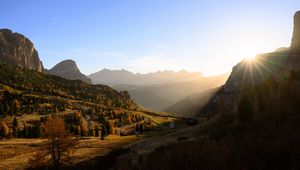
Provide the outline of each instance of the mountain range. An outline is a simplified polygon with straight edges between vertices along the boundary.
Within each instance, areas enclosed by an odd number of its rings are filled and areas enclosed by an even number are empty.
[[[100,71],[89,75],[88,77],[91,79],[94,84],[105,84],[113,86],[118,85],[125,85],[123,84],[132,85],[147,85],[158,84],[173,83],[177,82],[190,81],[202,78],[203,76],[202,74],[197,72],[191,73],[184,70],[178,71],[180,72],[168,71],[159,71],[151,73],[144,74],[138,73],[133,73],[124,69],[118,70],[114,70],[104,69]]]
[[[100,71],[92,74],[88,76],[92,81],[94,83],[100,83],[107,84],[118,90],[125,90],[129,92],[135,102],[139,104],[144,107],[163,111],[172,105],[191,94],[200,93],[210,88],[214,88],[220,86],[224,84],[229,74],[225,74],[217,76],[205,77],[200,73],[196,72],[192,73],[182,70],[177,72],[171,71],[159,71],[151,73],[143,74],[138,73],[136,74],[129,71],[123,69],[119,70],[114,70],[104,69]]]
[[[209,89],[218,87],[224,84],[227,78],[228,78],[228,74],[223,74],[223,75],[207,77],[201,77],[201,78],[189,81],[180,81],[171,83],[143,85],[121,85],[121,84],[113,86],[112,87],[118,90],[127,90],[130,94],[135,102],[145,107],[159,110],[166,111],[167,108],[186,97],[192,94],[199,93]]]

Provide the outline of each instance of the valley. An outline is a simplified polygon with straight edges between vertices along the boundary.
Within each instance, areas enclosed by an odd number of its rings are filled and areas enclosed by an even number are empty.
[[[258,9],[260,3],[256,2],[252,9],[246,5],[240,11],[230,6],[240,5],[232,2],[206,5],[188,2],[179,4],[175,1],[168,5],[160,3],[163,9],[150,5],[159,3],[154,1],[138,9],[139,2],[118,5],[113,3],[97,2],[100,4],[74,2],[49,13],[41,4],[29,3],[44,10],[46,15],[38,14],[50,19],[45,26],[40,18],[36,19],[41,23],[41,27],[31,22],[32,27],[25,29],[24,19],[18,21],[23,24],[17,28],[11,23],[12,30],[6,28],[0,29],[0,170],[38,170],[42,169],[89,170],[101,169],[120,170],[191,170],[195,169],[212,170],[287,170],[296,170],[300,168],[300,11],[294,13],[292,37],[289,47],[277,47],[278,44],[264,41],[263,36],[267,36],[270,31],[274,39],[281,39],[274,30],[287,29],[289,24],[275,25],[289,16],[273,17],[278,10],[267,16],[276,19],[276,24],[262,19],[259,25],[254,25],[254,21],[264,17],[272,4],[268,3],[261,13]],[[29,12],[23,12],[23,6],[32,7],[18,2],[17,15],[29,16]],[[269,49],[272,44],[277,49],[257,54],[261,49]],[[264,34],[254,34],[251,30],[264,30]],[[72,5],[81,4],[74,10]],[[257,12],[253,20],[249,20],[253,15]],[[267,29],[270,24],[273,31]],[[222,8],[231,9],[224,12]],[[20,29],[26,36],[18,32]],[[230,74],[227,68],[232,68]]]

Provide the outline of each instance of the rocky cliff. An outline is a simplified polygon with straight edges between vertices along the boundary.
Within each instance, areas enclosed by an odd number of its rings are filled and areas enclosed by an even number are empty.
[[[77,66],[75,61],[71,60],[65,60],[59,63],[49,70],[47,72],[50,74],[62,77],[73,80],[77,80],[75,79],[81,80],[87,83],[91,84],[91,80],[83,74],[82,74]]]
[[[18,33],[14,33],[10,30],[6,29],[0,29],[0,63],[6,63],[19,66],[19,67],[26,68],[39,71],[39,72],[43,72],[44,69],[42,63],[39,58],[38,53],[34,47],[33,43],[27,38],[25,36]]]
[[[242,91],[250,87],[254,87],[266,81],[276,81],[281,80],[285,78],[290,74],[292,70],[300,70],[300,10],[294,16],[294,27],[291,45],[290,48],[281,48],[273,52],[264,54],[257,55],[254,60],[244,60],[233,67],[231,74],[225,84],[217,93],[205,107],[200,111],[199,116],[206,116],[220,112],[221,112],[221,108],[218,106],[222,105],[223,109],[225,108],[229,110],[237,111],[237,106],[240,99],[240,95]]]
[[[292,40],[291,45],[290,49],[291,47],[291,53],[293,53],[300,54],[300,11],[299,11],[295,13],[294,18],[294,26]]]

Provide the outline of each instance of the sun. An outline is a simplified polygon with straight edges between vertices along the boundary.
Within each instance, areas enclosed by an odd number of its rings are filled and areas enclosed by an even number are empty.
[[[256,57],[255,55],[250,55],[248,56],[247,56],[244,58],[248,61],[255,61]]]

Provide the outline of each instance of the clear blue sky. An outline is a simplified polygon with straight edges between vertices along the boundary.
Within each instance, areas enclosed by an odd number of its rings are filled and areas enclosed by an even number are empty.
[[[232,66],[248,55],[253,55],[258,52],[267,52],[283,46],[289,46],[292,32],[293,14],[300,9],[300,0],[294,0],[205,0],[102,0],[21,0],[2,0],[0,14],[0,28],[8,28],[25,35],[34,43],[46,69],[65,59],[74,59],[83,73],[88,74],[98,71],[104,68],[115,69],[124,68],[134,72],[150,72],[160,70],[173,70],[177,71],[183,69],[201,72],[207,75],[219,74],[230,71]]]

